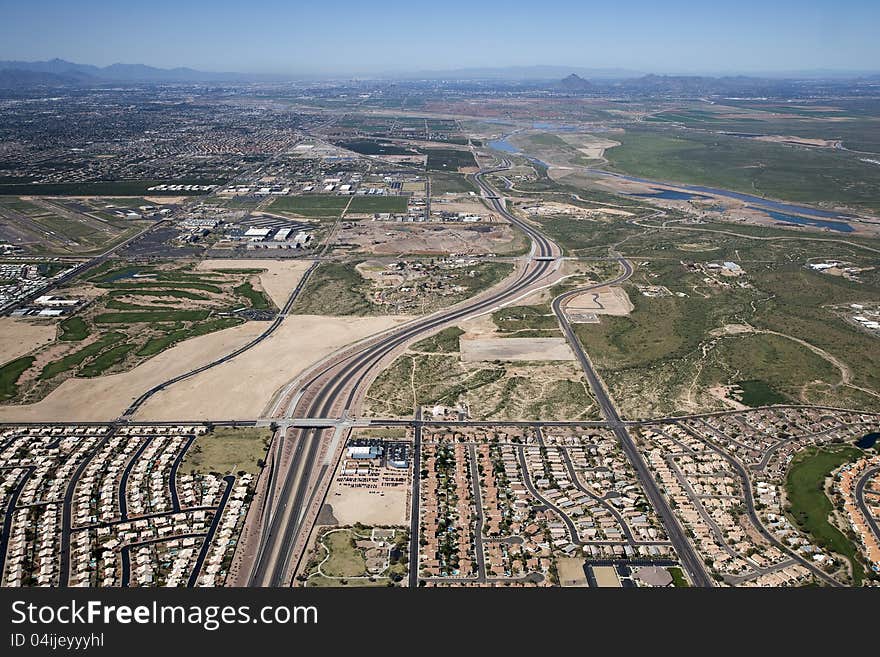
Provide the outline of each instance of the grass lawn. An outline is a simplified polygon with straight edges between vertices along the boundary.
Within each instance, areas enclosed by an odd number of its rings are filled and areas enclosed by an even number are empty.
[[[332,577],[358,577],[366,575],[366,565],[362,551],[351,544],[355,537],[347,530],[340,530],[325,535],[322,539],[322,543],[329,551],[329,557],[320,568],[325,575]]]
[[[48,380],[64,372],[77,367],[88,359],[96,356],[105,349],[123,340],[127,335],[117,332],[112,332],[106,334],[96,341],[77,351],[67,355],[62,358],[49,363],[44,367],[39,377],[41,380]]]
[[[21,374],[30,367],[35,360],[33,356],[24,356],[8,363],[0,367],[0,401],[3,401],[14,398],[17,394],[17,387],[16,383]]]
[[[179,342],[194,337],[204,335],[240,324],[242,320],[238,318],[222,318],[196,324],[188,328],[172,331],[165,334],[151,338],[135,353],[139,356],[151,356],[159,353]]]
[[[257,462],[264,459],[271,432],[268,428],[256,427],[216,427],[213,431],[198,437],[184,459],[180,470],[183,474],[206,473],[233,474],[241,471],[257,474],[260,468]]]
[[[673,579],[673,585],[676,587],[689,587],[690,585],[682,572],[681,568],[676,567],[668,568],[668,571],[671,575]]]
[[[64,341],[79,341],[85,339],[90,333],[86,323],[81,317],[71,317],[60,322],[61,333],[58,339]]]
[[[261,310],[272,308],[273,305],[264,293],[253,288],[251,282],[246,282],[234,288],[234,292],[238,295],[248,300],[251,308]]]
[[[149,323],[179,321],[200,321],[206,319],[211,311],[203,310],[171,310],[169,311],[110,312],[96,315],[94,321],[99,324],[119,323],[123,324],[132,323]]]
[[[785,486],[790,515],[800,528],[812,536],[818,545],[848,558],[853,568],[853,574],[856,585],[860,585],[865,574],[855,545],[842,532],[829,522],[828,518],[833,509],[832,503],[825,493],[824,488],[825,480],[833,470],[862,456],[863,452],[847,445],[820,449],[811,448],[802,452],[796,456],[787,474]]]

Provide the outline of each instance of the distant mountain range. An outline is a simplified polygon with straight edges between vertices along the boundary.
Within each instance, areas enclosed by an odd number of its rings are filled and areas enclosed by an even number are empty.
[[[169,69],[165,69],[139,64],[114,64],[104,67],[75,63],[56,58],[51,60],[34,62],[18,61],[0,61],[0,82],[6,82],[6,86],[16,81],[20,84],[44,84],[48,86],[57,86],[73,84],[112,82],[192,82],[231,81],[253,79],[259,76],[251,76],[238,73],[223,73],[205,72],[183,67]]]
[[[417,71],[409,73],[389,73],[387,77],[395,77],[403,79],[436,79],[459,80],[498,80],[515,81],[538,80],[554,80],[570,74],[586,79],[621,79],[639,77],[645,73],[621,68],[593,68],[539,65],[533,66],[490,67],[482,68],[465,68],[450,70]]]
[[[756,76],[647,75],[630,69],[568,67],[539,65],[489,68],[469,68],[441,71],[422,71],[410,73],[364,74],[356,76],[324,76],[324,79],[374,79],[472,81],[516,83],[556,92],[578,94],[617,90],[629,92],[698,94],[773,93],[797,80],[813,79],[874,81],[880,79],[880,74],[874,73],[814,72],[813,76],[805,72],[785,78],[775,74]],[[140,64],[114,64],[103,67],[76,63],[57,58],[46,61],[0,61],[0,89],[34,86],[58,87],[126,82],[153,83],[244,82],[273,82],[323,79],[320,75],[282,75],[223,72],[207,72],[184,67],[166,69]]]

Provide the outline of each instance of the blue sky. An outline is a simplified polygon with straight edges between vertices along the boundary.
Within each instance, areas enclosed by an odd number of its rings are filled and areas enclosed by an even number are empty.
[[[106,1],[0,0],[0,59],[36,60],[58,57],[88,64],[141,63],[164,67],[187,66],[204,70],[281,73],[363,73],[545,64],[601,68],[616,67],[648,72],[747,72],[821,69],[880,70],[880,0],[757,0],[687,2],[672,0],[613,2],[542,0],[498,2],[494,0],[434,0],[430,3],[374,0],[325,2],[257,0],[251,2],[215,0],[133,2],[129,0]]]

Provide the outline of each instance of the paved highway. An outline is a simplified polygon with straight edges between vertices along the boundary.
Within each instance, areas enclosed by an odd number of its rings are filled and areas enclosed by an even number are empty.
[[[406,325],[368,341],[330,359],[292,397],[297,403],[297,417],[338,417],[353,407],[386,360],[412,342],[458,321],[491,311],[503,304],[511,302],[551,280],[558,269],[559,247],[506,209],[504,202],[483,179],[486,174],[507,168],[510,163],[503,163],[502,168],[484,169],[470,178],[495,210],[523,231],[532,241],[532,249],[521,272],[502,287]],[[276,586],[288,584],[299,564],[305,539],[311,527],[309,520],[317,511],[316,506],[323,498],[338,455],[329,455],[319,467],[315,468],[322,441],[322,429],[301,432],[300,446],[286,467],[273,516],[264,527],[249,583],[253,585]]]

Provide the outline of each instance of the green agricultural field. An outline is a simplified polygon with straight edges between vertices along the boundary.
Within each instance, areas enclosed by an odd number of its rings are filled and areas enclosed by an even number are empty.
[[[339,217],[347,206],[352,197],[348,196],[340,196],[325,194],[312,194],[308,195],[279,197],[270,204],[270,210],[283,213],[291,213],[307,217]]]
[[[181,465],[180,472],[184,474],[202,473],[235,474],[239,472],[258,474],[272,435],[270,429],[257,427],[215,427],[212,431],[197,438],[189,450]]]
[[[446,171],[455,172],[462,168],[476,168],[477,165],[471,152],[467,150],[462,150],[431,148],[427,148],[422,150],[427,156],[427,169],[435,171]]]
[[[408,197],[404,196],[356,196],[351,199],[351,203],[346,212],[346,215],[368,213],[406,213],[408,205]]]
[[[813,107],[814,102],[804,101],[795,105],[787,102],[750,100],[726,101],[724,105],[713,106],[712,111],[700,110],[685,107],[660,113],[645,120],[656,123],[679,123],[691,128],[708,128],[713,130],[754,135],[791,135],[799,137],[841,141],[844,146],[852,150],[880,154],[880,107],[875,99],[833,100],[831,109]],[[752,117],[730,116],[744,109],[755,113]],[[818,103],[824,105],[827,101],[823,100]]]
[[[856,448],[845,446],[836,446],[822,449],[810,448],[796,455],[787,474],[785,488],[791,517],[803,531],[807,532],[819,545],[847,558],[852,566],[854,583],[860,585],[864,577],[864,569],[856,546],[836,527],[830,523],[829,517],[833,510],[833,505],[824,490],[824,482],[831,472],[844,464],[856,460],[864,454]]]
[[[448,193],[461,194],[466,194],[470,192],[477,192],[476,187],[462,174],[431,172],[430,177],[432,195],[440,196]]]
[[[834,207],[848,207],[875,214],[880,212],[880,199],[876,192],[880,179],[880,167],[861,161],[856,155],[840,151],[794,147],[786,145],[742,139],[715,134],[658,132],[644,129],[628,129],[624,135],[615,137],[623,145],[606,150],[606,156],[614,170],[653,180],[708,185],[783,200]]]

